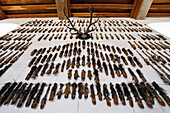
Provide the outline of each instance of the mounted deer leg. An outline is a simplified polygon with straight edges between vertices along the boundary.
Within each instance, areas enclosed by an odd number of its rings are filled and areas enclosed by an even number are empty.
[[[73,35],[78,35],[78,38],[83,40],[87,40],[87,39],[91,38],[90,34],[88,34],[96,29],[91,28],[93,29],[90,30],[89,28],[93,25],[98,22],[99,18],[94,22],[92,23],[93,14],[94,8],[94,6],[93,6],[91,11],[90,6],[88,6],[90,13],[90,21],[89,25],[84,33],[83,33],[74,27],[74,26],[71,21],[68,17],[65,12],[65,6],[63,10],[65,16],[68,20],[71,26],[72,27],[68,27],[66,24],[66,27],[72,31],[73,30],[76,32],[74,33],[70,33]]]

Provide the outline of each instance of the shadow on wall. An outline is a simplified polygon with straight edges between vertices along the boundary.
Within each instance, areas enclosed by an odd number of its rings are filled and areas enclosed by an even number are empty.
[[[0,23],[0,36],[2,36],[15,29],[20,26],[18,24],[8,23]]]
[[[170,22],[162,22],[158,23],[154,23],[148,24],[148,26],[161,33],[166,36],[170,39]]]

